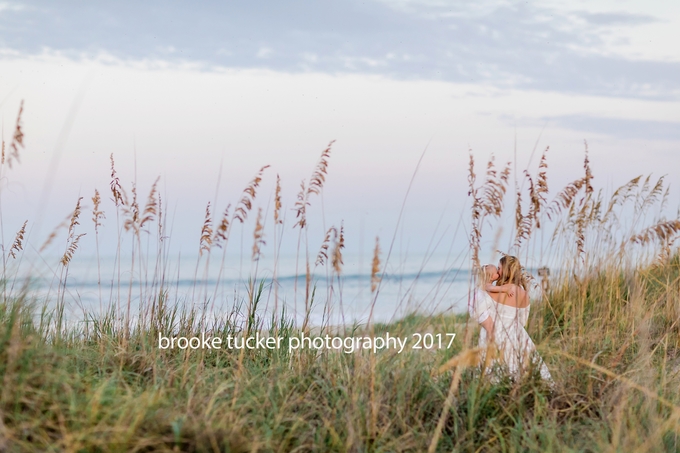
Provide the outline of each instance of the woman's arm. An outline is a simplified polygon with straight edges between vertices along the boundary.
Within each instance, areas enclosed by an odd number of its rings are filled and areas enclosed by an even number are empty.
[[[513,297],[516,291],[514,290],[516,289],[514,284],[509,284],[497,286],[490,284],[485,285],[485,290],[490,293],[503,293],[507,294],[511,297]]]

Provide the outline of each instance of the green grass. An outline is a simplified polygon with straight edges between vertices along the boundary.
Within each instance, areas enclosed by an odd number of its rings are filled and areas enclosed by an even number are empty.
[[[680,220],[646,219],[651,207],[664,205],[663,184],[636,178],[616,191],[609,202],[593,192],[589,163],[585,159],[585,174],[548,202],[545,152],[537,174],[528,186],[528,205],[517,198],[513,252],[523,259],[539,255],[552,258],[551,288],[532,309],[528,329],[556,381],[552,390],[533,373],[514,383],[508,378],[493,382],[472,365],[440,374],[437,369],[453,357],[468,357],[479,329],[463,316],[413,314],[389,324],[332,327],[333,334],[366,335],[429,333],[457,333],[452,349],[342,353],[307,349],[205,350],[158,349],[158,336],[249,335],[266,330],[285,339],[301,333],[274,297],[274,313],[262,317],[262,286],[254,263],[247,296],[233,307],[246,321],[235,324],[233,312],[205,320],[218,292],[202,287],[190,305],[171,305],[165,290],[170,284],[163,273],[166,256],[162,207],[154,185],[145,206],[138,204],[136,189],[128,199],[111,165],[119,250],[123,233],[132,236],[130,267],[156,259],[156,270],[147,285],[137,287],[120,280],[111,309],[75,321],[65,318],[63,299],[69,262],[77,248],[80,200],[71,218],[66,249],[60,265],[58,288],[45,302],[35,303],[29,290],[1,296],[0,305],[0,451],[109,452],[187,451],[192,452],[323,452],[518,451],[555,452],[680,451],[680,256],[672,245],[680,230]],[[509,165],[499,173],[490,161],[483,184],[475,188],[474,162],[471,158],[472,227],[470,231],[471,265],[477,265],[483,229],[493,221],[502,221],[503,197],[508,187]],[[334,306],[311,287],[306,218],[310,197],[320,194],[330,153],[330,144],[296,202],[300,267],[308,270],[299,287],[308,318],[312,305]],[[196,263],[208,271],[210,252],[222,246],[222,267],[232,226],[245,220],[253,205],[264,167],[245,189],[231,216],[227,210],[215,224],[208,204],[199,249],[209,257]],[[329,229],[318,255],[332,262],[331,277],[342,278],[343,227]],[[263,227],[259,210],[255,224],[253,258],[259,256]],[[152,242],[145,229],[154,221],[158,226],[157,252],[141,245]],[[375,284],[381,271],[377,242],[370,281]],[[533,234],[547,225],[555,228],[547,244]],[[281,218],[278,179],[273,219]],[[282,223],[275,223],[272,243],[282,240]],[[22,251],[23,228],[10,251]],[[95,236],[99,223],[97,195],[94,199]],[[132,292],[140,304],[139,313],[131,313]],[[325,326],[309,327],[304,322],[303,333],[318,332]]]
[[[82,325],[65,330],[59,338],[34,323],[36,310],[22,300],[11,300],[0,306],[0,377],[3,383],[1,406],[5,448],[13,451],[427,451],[443,407],[452,376],[436,374],[436,368],[461,349],[462,341],[455,341],[455,350],[358,353],[274,350],[235,351],[158,350],[156,333],[170,327],[162,325],[130,332]],[[465,369],[436,451],[679,451],[680,379],[678,320],[667,318],[669,297],[677,301],[678,259],[665,266],[642,270],[632,277],[617,273],[587,279],[585,291],[577,286],[555,287],[551,299],[552,310],[545,303],[534,309],[531,326],[543,325],[533,336],[544,338],[540,346],[557,384],[553,393],[536,378],[491,384],[473,368]],[[459,331],[464,326],[460,317],[412,315],[393,324],[375,326],[375,333],[408,334],[415,331]],[[162,318],[180,334],[193,335],[191,313]],[[217,320],[211,333],[223,336],[237,332],[239,327]],[[275,325],[279,336],[297,335],[290,324]],[[623,307],[610,318],[600,308],[611,303]],[[589,366],[589,362],[613,372],[609,376]],[[556,321],[552,311],[575,315]],[[100,319],[98,325],[107,326],[107,319]],[[648,396],[634,386],[649,390]]]

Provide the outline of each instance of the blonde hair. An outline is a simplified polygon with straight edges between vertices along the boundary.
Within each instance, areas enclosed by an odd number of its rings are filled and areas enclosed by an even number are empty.
[[[487,270],[488,266],[490,266],[489,264],[485,264],[477,268],[477,273],[476,277],[477,281],[477,284],[479,288],[484,289],[486,284],[491,283]]]
[[[496,285],[514,284],[521,287],[527,291],[527,284],[518,258],[510,255],[505,255],[500,260],[500,272],[501,276]]]

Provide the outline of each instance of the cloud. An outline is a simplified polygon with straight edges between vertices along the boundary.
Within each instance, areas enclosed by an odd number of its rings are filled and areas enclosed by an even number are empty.
[[[0,14],[4,11],[21,11],[26,9],[27,8],[23,5],[16,3],[4,2],[0,2]]]
[[[107,53],[124,60],[166,59],[170,61],[199,63],[203,68],[262,68],[288,72],[362,73],[377,74],[400,79],[429,79],[468,83],[481,83],[498,87],[527,89],[632,98],[677,99],[680,95],[680,61],[634,61],[622,57],[598,55],[593,49],[604,48],[604,41],[596,24],[627,26],[650,22],[651,17],[624,13],[590,13],[568,14],[522,2],[484,1],[469,5],[432,1],[288,0],[252,0],[248,2],[204,1],[197,7],[186,2],[161,0],[102,2],[27,0],[28,8],[22,11],[4,11],[0,16],[0,47],[36,55],[48,48],[73,58]]]
[[[649,24],[659,22],[659,19],[648,15],[627,13],[623,12],[600,13],[582,12],[578,12],[577,15],[591,25],[608,26],[631,25],[631,26]]]
[[[544,120],[559,127],[567,129],[590,133],[606,135],[622,139],[631,139],[676,141],[680,140],[680,122],[643,120],[617,118],[609,117],[601,117],[586,115],[564,115],[560,116],[545,117]]]

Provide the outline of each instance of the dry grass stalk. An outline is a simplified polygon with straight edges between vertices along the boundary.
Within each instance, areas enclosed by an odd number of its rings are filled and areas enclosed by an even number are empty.
[[[341,224],[339,234],[336,239],[335,244],[333,251],[332,258],[332,264],[333,268],[338,275],[341,273],[343,263],[342,250],[344,247],[344,227],[342,223]]]
[[[163,236],[163,221],[162,200],[160,192],[158,195],[158,223],[157,221],[158,227],[158,236],[160,241],[163,241],[164,237]]]
[[[146,204],[142,212],[141,217],[138,228],[142,229],[147,222],[152,222],[157,214],[158,203],[156,199],[157,187],[160,177],[157,177],[151,188]]]
[[[547,211],[548,218],[552,220],[561,214],[566,209],[571,207],[577,195],[586,182],[583,177],[568,184],[559,192],[551,203]]]
[[[68,228],[67,244],[67,248],[63,256],[60,261],[63,266],[67,266],[72,258],[78,246],[79,239],[86,233],[75,235],[75,228],[79,223],[79,219],[81,212],[81,202],[84,197],[79,197],[75,208],[71,216]],[[52,233],[56,235],[56,230]]]
[[[314,194],[318,195],[322,189],[325,182],[325,178],[327,174],[328,162],[330,155],[331,148],[334,142],[334,140],[328,144],[328,146],[322,153],[319,161],[311,177],[307,192],[307,195]]]
[[[262,222],[262,208],[259,208],[255,227],[253,236],[254,240],[252,254],[252,260],[257,261],[260,259],[262,246],[267,244],[264,240],[264,228]]]
[[[323,266],[328,258],[328,250],[330,245],[331,237],[337,237],[337,231],[335,227],[331,226],[328,230],[325,236],[316,259],[315,264],[317,266]]]
[[[78,220],[81,213],[81,201],[84,197],[79,197],[75,208],[73,213],[72,213],[68,229],[68,237],[70,241],[74,236],[75,226],[79,224]]]
[[[23,140],[24,136],[22,129],[22,123],[21,118],[23,111],[23,99],[20,104],[20,108],[18,114],[15,128],[12,140],[10,144],[10,150],[9,154],[6,160],[11,170],[13,161],[16,160],[19,164],[19,147],[23,148],[24,146]],[[3,163],[5,158],[4,151],[4,146],[3,149]]]
[[[228,205],[224,212],[220,223],[216,229],[214,236],[212,240],[214,245],[220,248],[222,247],[222,242],[225,242],[227,240],[229,227],[230,224],[229,219],[229,213],[230,205]]]
[[[503,203],[511,170],[511,164],[509,161],[499,175],[494,166],[495,157],[492,154],[487,165],[486,179],[482,188],[483,193],[482,208],[485,215],[500,217],[503,209]]]
[[[585,234],[587,225],[593,220],[593,215],[599,213],[599,203],[595,206],[592,202],[592,194],[594,190],[591,183],[593,176],[589,164],[587,142],[584,142],[586,150],[584,161],[584,168],[585,174],[583,180],[583,184],[585,193],[578,204],[582,207],[578,212],[575,223],[576,227],[576,243],[578,254],[583,258],[585,254]]]
[[[610,216],[615,216],[613,209],[617,206],[625,203],[632,198],[633,191],[637,188],[642,177],[642,174],[632,179],[628,182],[617,189],[611,197],[606,211],[603,218],[603,222],[609,221]]]
[[[277,173],[277,179],[276,183],[275,196],[274,217],[275,225],[282,224],[283,220],[280,218],[280,214],[282,206],[281,197],[281,189],[280,178]]]
[[[470,150],[469,169],[468,177],[469,189],[468,196],[472,196],[472,227],[470,235],[470,242],[473,264],[479,267],[479,254],[483,223],[486,216],[491,216],[497,218],[501,216],[504,204],[504,197],[507,190],[511,168],[511,163],[508,162],[500,173],[497,172],[495,165],[495,158],[492,154],[487,164],[486,177],[484,182],[481,187],[475,187],[476,177],[474,170],[474,156]]]
[[[296,215],[297,221],[293,228],[299,226],[302,230],[306,225],[306,210],[310,203],[308,202],[306,194],[309,192],[306,190],[305,181],[303,180],[300,185],[301,189],[297,196],[297,199],[295,205]]]
[[[468,196],[472,196],[472,204],[471,208],[472,222],[472,229],[470,235],[470,244],[471,248],[473,265],[478,267],[479,263],[479,253],[481,237],[482,205],[482,201],[478,195],[478,189],[475,187],[476,175],[474,171],[474,157],[470,149],[469,156],[469,168],[468,177],[469,189]]]
[[[313,172],[308,187],[303,179],[300,186],[301,188],[297,196],[297,200],[295,204],[296,215],[297,221],[293,227],[294,228],[299,226],[302,230],[307,225],[306,218],[306,212],[307,208],[310,204],[309,199],[310,195],[314,194],[319,195],[323,187],[327,173],[328,163],[330,156],[331,147],[334,141],[331,141],[327,147],[322,153],[319,161]]]
[[[115,169],[115,164],[113,156],[113,153],[110,154],[111,170],[111,179],[110,188],[113,196],[113,200],[116,207],[121,206],[127,206],[127,196],[124,190],[121,185]]]
[[[126,218],[123,226],[126,231],[133,230],[136,235],[139,231],[139,228],[138,228],[140,216],[140,211],[139,206],[137,200],[137,195],[136,184],[133,182],[131,191],[132,193],[132,199],[131,203],[123,205],[123,213]]]
[[[23,242],[26,228],[28,220],[26,220],[16,235],[15,240],[9,251],[9,256],[16,260],[16,253],[23,250]]]
[[[591,194],[594,190],[591,182],[593,178],[592,172],[589,164],[588,151],[588,146],[587,141],[584,140],[585,151],[584,168],[585,174],[584,178],[585,190],[586,195]]]
[[[497,354],[492,347],[488,348],[487,354],[483,354],[487,349],[478,347],[476,348],[466,349],[443,364],[438,368],[437,373],[442,374],[456,367],[464,367],[462,368],[477,366],[480,364],[482,358],[487,358],[487,355],[493,357]]]
[[[244,190],[242,197],[235,210],[235,219],[239,220],[243,224],[247,217],[248,212],[252,209],[252,204],[256,196],[256,191],[262,179],[262,175],[265,169],[269,167],[268,165],[262,167],[253,179]]]
[[[516,234],[515,241],[515,247],[519,249],[523,241],[529,239],[533,231],[541,228],[541,219],[540,215],[547,203],[548,184],[547,173],[548,166],[547,161],[547,153],[550,148],[546,148],[543,153],[540,160],[537,174],[536,183],[527,170],[523,172],[525,180],[528,182],[529,202],[528,212],[524,216],[522,206],[522,195],[518,188],[516,196],[515,221]]]
[[[637,215],[639,216],[643,215],[652,205],[656,204],[659,199],[662,195],[664,187],[664,182],[665,176],[661,176],[651,190],[649,190],[649,184],[648,182],[651,176],[651,175],[646,178],[644,187],[649,191],[646,193],[641,193],[636,207]]]
[[[529,217],[530,217],[538,230],[541,227],[540,220],[540,214],[547,201],[548,186],[547,173],[548,166],[547,163],[547,153],[550,148],[546,148],[542,155],[538,169],[539,170],[535,186],[529,174],[525,170],[525,175],[528,177],[530,185],[530,206]]]
[[[68,217],[67,219],[61,222],[50,234],[39,250],[39,252],[43,252],[52,242],[56,237],[60,229],[66,227],[68,223]]]
[[[523,239],[528,239],[531,231],[531,219],[527,216],[525,217],[522,212],[522,195],[520,190],[518,189],[516,193],[515,218],[515,226],[516,230],[515,243],[515,247],[519,248]]]
[[[74,237],[67,248],[63,256],[60,261],[63,266],[67,266],[70,262],[74,254],[78,247],[78,243],[81,237],[85,235],[85,232]]]
[[[630,238],[630,241],[636,243],[644,245],[648,244],[654,241],[664,244],[671,243],[675,240],[674,236],[680,232],[680,220],[672,220],[668,221],[662,221],[643,230],[638,234]]]
[[[380,254],[379,237],[376,237],[376,243],[375,247],[372,261],[371,280],[371,293],[375,292],[379,283],[381,278],[379,277],[380,269]]]
[[[660,208],[660,212],[664,212],[666,210],[667,204],[669,198],[670,190],[670,186],[668,186],[664,192],[664,193],[661,199]]]
[[[104,212],[100,210],[101,198],[99,193],[97,189],[95,189],[95,193],[92,198],[93,206],[92,216],[93,214],[92,220],[94,224],[95,232],[98,233],[98,227],[102,226],[101,220],[105,218]]]
[[[212,237],[213,231],[212,226],[212,222],[210,210],[210,203],[209,201],[206,207],[205,218],[202,229],[200,238],[199,247],[199,256],[202,256],[203,252],[210,252],[211,247],[213,242]]]
[[[433,453],[437,450],[437,446],[454,400],[458,389],[463,369],[470,363],[479,364],[479,352],[475,350],[466,350],[448,362],[451,362],[459,358],[459,363],[456,364],[456,369],[453,376],[446,399],[439,417],[438,422],[428,448],[428,453]]]

